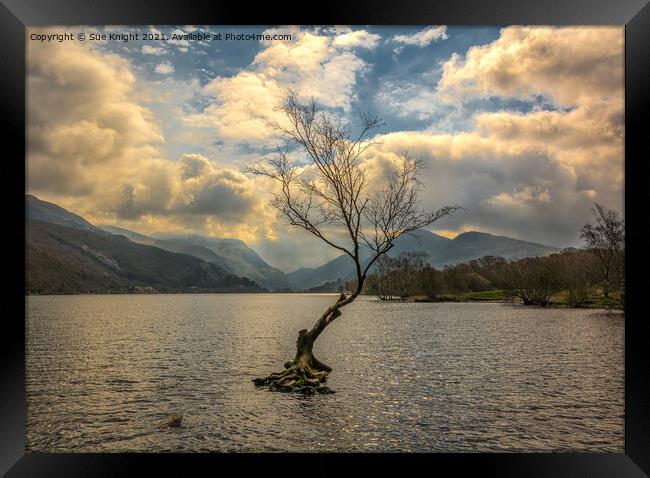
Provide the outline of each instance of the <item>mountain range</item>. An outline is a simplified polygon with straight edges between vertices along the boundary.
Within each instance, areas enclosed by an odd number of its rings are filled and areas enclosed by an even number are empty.
[[[557,248],[520,240],[475,231],[463,233],[451,239],[438,235],[426,230],[420,229],[396,239],[394,247],[390,250],[389,255],[394,257],[403,252],[422,252],[426,254],[427,261],[436,268],[441,268],[445,266],[470,261],[487,255],[500,256],[510,260],[519,259],[525,257],[535,257],[548,255],[560,250]],[[288,274],[289,283],[294,286],[299,283],[304,289],[317,287],[327,282],[334,283],[349,280],[355,278],[355,269],[353,261],[346,255],[342,255],[316,268],[302,268]],[[367,248],[361,248],[362,264],[367,264],[371,251]]]
[[[339,282],[352,279],[355,273],[354,264],[346,254],[315,268],[301,268],[287,274],[270,265],[241,240],[209,237],[192,234],[183,235],[157,234],[149,236],[116,226],[95,226],[83,218],[56,205],[27,194],[26,198],[27,260],[27,293],[58,293],[146,291],[175,292],[209,291],[213,292],[274,290],[279,291],[297,291],[310,289],[320,291],[335,290]],[[432,265],[439,268],[489,255],[501,256],[510,259],[548,255],[559,250],[553,247],[480,232],[466,232],[451,239],[420,229],[398,239],[389,255],[395,256],[402,252],[424,252]],[[362,247],[361,254],[364,264],[369,260],[370,250]]]
[[[103,229],[114,234],[121,235],[136,243],[154,246],[172,252],[182,253],[191,255],[210,263],[216,264],[235,275],[248,278],[263,286],[276,290],[282,290],[289,289],[288,281],[284,273],[268,264],[243,242],[236,239],[207,237],[196,235],[162,235],[158,237],[147,236],[116,226],[103,226]]]
[[[157,292],[257,292],[265,290],[249,279],[239,277],[215,263],[207,262],[190,254],[171,252],[158,247],[136,243],[121,235],[116,235],[98,228],[79,216],[32,196],[26,196],[26,294]]]

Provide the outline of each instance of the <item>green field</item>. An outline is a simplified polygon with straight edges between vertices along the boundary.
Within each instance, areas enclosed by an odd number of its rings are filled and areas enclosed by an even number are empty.
[[[477,301],[500,300],[504,300],[508,298],[506,291],[496,289],[498,290],[492,290],[476,292],[469,292],[461,295],[458,299],[464,300]]]

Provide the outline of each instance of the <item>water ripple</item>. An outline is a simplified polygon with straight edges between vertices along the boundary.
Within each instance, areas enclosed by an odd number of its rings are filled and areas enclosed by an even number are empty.
[[[137,295],[29,297],[27,301],[27,450],[57,452],[194,451],[438,451],[442,452],[559,451],[623,452],[624,435],[624,322],[622,314],[583,310],[544,310],[501,304],[442,304],[382,303],[370,298],[360,298],[318,339],[316,355],[335,368],[329,379],[335,395],[304,397],[255,390],[250,379],[277,369],[293,355],[296,331],[309,326],[334,297],[322,295]],[[161,429],[157,424],[172,413],[184,416],[181,428]]]

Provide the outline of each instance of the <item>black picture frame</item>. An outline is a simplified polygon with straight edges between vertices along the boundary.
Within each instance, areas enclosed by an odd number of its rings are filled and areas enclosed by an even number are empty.
[[[455,475],[470,470],[502,476],[606,477],[613,476],[640,477],[650,475],[650,388],[646,363],[649,338],[642,309],[643,283],[630,278],[640,276],[643,266],[641,221],[634,217],[641,209],[643,176],[640,169],[648,155],[643,153],[647,134],[643,127],[650,101],[650,8],[647,0],[452,0],[438,1],[416,0],[396,2],[385,0],[346,2],[339,0],[312,4],[308,2],[281,2],[251,3],[224,1],[121,0],[117,1],[83,0],[0,0],[0,99],[4,154],[2,195],[10,221],[5,223],[5,238],[10,238],[11,249],[5,248],[4,263],[11,266],[10,273],[5,268],[5,304],[1,329],[0,406],[0,473],[9,476],[103,476],[126,475],[163,471],[195,475],[202,466],[209,473],[226,472],[225,463],[240,471],[280,471],[286,473],[334,473],[341,469],[338,462],[360,461],[368,473],[394,463],[407,472],[416,468],[403,468],[416,463],[433,473],[446,467]],[[25,158],[25,27],[42,25],[105,25],[229,24],[241,25],[416,24],[492,25],[541,24],[625,25],[625,136],[626,272],[625,361],[625,454],[619,454],[355,454],[329,455],[323,459],[305,454],[291,457],[285,455],[69,454],[25,453],[25,398],[24,257],[15,252],[24,248],[24,216]]]

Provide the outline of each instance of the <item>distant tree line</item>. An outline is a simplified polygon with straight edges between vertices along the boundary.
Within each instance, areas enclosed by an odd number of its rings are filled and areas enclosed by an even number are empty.
[[[581,230],[581,237],[586,241],[583,249],[569,248],[548,256],[522,259],[510,261],[498,256],[487,256],[467,262],[437,269],[428,264],[426,254],[419,252],[402,253],[395,257],[384,256],[379,260],[375,269],[368,277],[365,292],[386,300],[419,297],[429,300],[443,300],[469,293],[499,290],[503,297],[518,298],[526,305],[549,306],[555,298],[561,297],[561,303],[571,307],[581,307],[597,299],[602,305],[619,308],[624,308],[625,287],[624,268],[624,220],[615,212],[597,204],[594,210],[595,224],[587,224]]]

